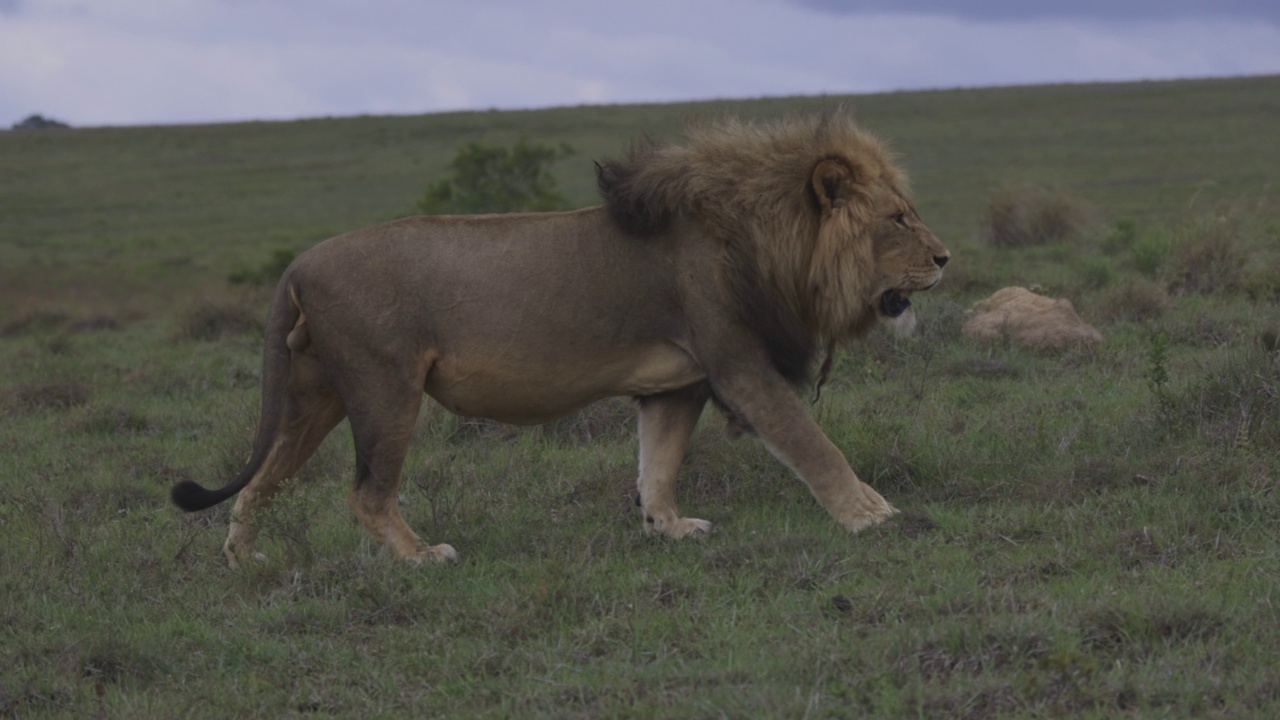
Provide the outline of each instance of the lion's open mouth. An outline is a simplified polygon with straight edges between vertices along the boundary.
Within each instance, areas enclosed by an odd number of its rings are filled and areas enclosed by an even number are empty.
[[[883,293],[880,300],[881,310],[884,315],[889,318],[896,318],[906,311],[911,305],[908,293],[894,289],[890,289]]]

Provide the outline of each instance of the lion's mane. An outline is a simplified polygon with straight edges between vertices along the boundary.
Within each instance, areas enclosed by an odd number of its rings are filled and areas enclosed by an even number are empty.
[[[682,144],[645,142],[633,146],[626,158],[598,164],[598,184],[607,209],[616,224],[634,235],[649,236],[665,232],[679,221],[691,222],[721,245],[723,256],[720,281],[734,297],[742,319],[757,330],[776,369],[793,384],[807,383],[817,351],[825,349],[829,361],[834,346],[863,334],[876,319],[872,296],[875,266],[870,235],[886,197],[909,197],[907,176],[895,166],[887,146],[857,125],[849,112],[840,110],[821,116],[800,116],[763,124],[731,119],[687,128]],[[825,160],[835,160],[849,170],[849,180],[838,187],[815,188],[815,169]],[[835,198],[841,212],[830,212],[819,195]]]

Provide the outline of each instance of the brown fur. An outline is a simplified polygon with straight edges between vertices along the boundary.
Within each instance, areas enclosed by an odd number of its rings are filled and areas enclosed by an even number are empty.
[[[808,380],[818,354],[861,335],[881,316],[901,314],[911,293],[936,285],[949,254],[917,217],[910,203],[906,181],[884,147],[843,113],[762,124],[731,121],[691,129],[683,144],[647,144],[597,170],[605,206],[566,213],[410,218],[333,238],[304,253],[283,276],[268,323],[264,362],[262,418],[249,466],[228,486],[212,492],[189,482],[174,486],[173,501],[185,510],[201,509],[241,491],[224,551],[232,563],[254,551],[250,516],[268,502],[344,415],[350,419],[357,453],[356,482],[348,502],[375,538],[406,560],[451,559],[457,555],[449,545],[425,546],[405,524],[395,504],[402,464],[423,391],[454,412],[519,423],[544,422],[607,396],[630,395],[640,399],[640,500],[648,530],[674,537],[710,530],[710,522],[677,515],[673,487],[691,432],[708,399],[724,407],[736,426],[750,430],[803,479],[826,509],[850,531],[881,522],[895,510],[857,476],[812,419],[793,387]]]
[[[726,259],[724,279],[735,294],[743,319],[760,328],[777,370],[794,383],[807,380],[814,354],[862,335],[877,319],[869,298],[875,265],[869,235],[875,228],[875,215],[887,206],[909,208],[907,176],[895,167],[885,146],[856,125],[843,111],[831,115],[796,118],[760,126],[734,121],[692,129],[686,145],[639,145],[626,161],[600,165],[600,185],[609,211],[619,225],[641,236],[659,233],[678,217],[696,217],[706,234],[719,242]]]

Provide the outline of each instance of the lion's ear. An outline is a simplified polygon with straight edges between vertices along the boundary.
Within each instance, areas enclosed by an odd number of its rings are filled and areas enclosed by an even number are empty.
[[[812,188],[823,210],[828,212],[847,204],[853,196],[856,180],[853,170],[844,162],[837,159],[830,158],[820,161],[814,169],[811,180]]]

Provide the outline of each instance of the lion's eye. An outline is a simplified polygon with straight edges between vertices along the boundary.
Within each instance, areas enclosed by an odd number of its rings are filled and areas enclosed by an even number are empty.
[[[905,217],[905,213],[899,212],[892,216],[893,221],[897,224],[902,227],[907,227],[907,223]]]

